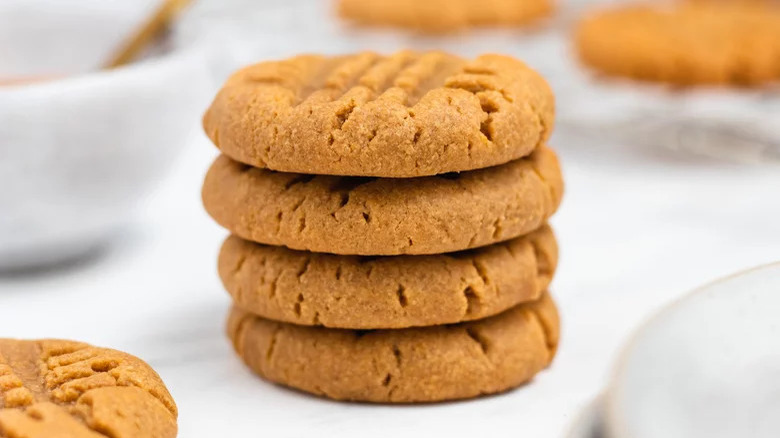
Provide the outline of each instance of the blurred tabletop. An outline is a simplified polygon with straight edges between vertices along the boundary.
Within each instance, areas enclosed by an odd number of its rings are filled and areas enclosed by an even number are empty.
[[[216,256],[226,233],[207,217],[200,204],[200,186],[206,169],[217,153],[202,134],[188,148],[164,183],[147,199],[135,225],[122,231],[112,243],[89,259],[44,270],[0,275],[0,321],[3,337],[38,338],[70,338],[127,351],[148,361],[162,376],[179,405],[181,437],[260,436],[285,437],[320,436],[358,437],[439,436],[459,437],[490,436],[562,437],[582,408],[601,391],[609,377],[616,354],[634,329],[656,309],[695,287],[732,272],[780,259],[780,167],[776,164],[730,164],[627,143],[591,141],[560,123],[551,143],[561,156],[567,187],[562,208],[552,221],[561,248],[561,263],[551,289],[562,311],[562,342],[553,366],[516,391],[470,401],[414,406],[392,406],[332,402],[266,383],[249,372],[234,354],[224,332],[229,300],[216,275]],[[283,51],[294,52],[299,47],[285,46]],[[311,40],[312,50],[324,42]],[[600,104],[597,99],[591,106],[596,113]]]

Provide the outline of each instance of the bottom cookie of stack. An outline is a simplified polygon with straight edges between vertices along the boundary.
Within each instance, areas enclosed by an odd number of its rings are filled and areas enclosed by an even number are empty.
[[[550,364],[555,354],[559,333],[558,312],[549,294],[545,292],[539,300],[519,305],[495,316],[480,320],[449,325],[401,329],[367,330],[352,330],[302,326],[268,320],[235,308],[231,312],[228,323],[228,333],[238,354],[249,367],[267,380],[333,399],[375,402],[431,402],[466,398],[505,391],[526,382]]]

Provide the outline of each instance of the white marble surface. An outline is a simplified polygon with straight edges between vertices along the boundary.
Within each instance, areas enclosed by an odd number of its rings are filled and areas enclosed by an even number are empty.
[[[525,387],[507,394],[468,402],[399,407],[333,403],[267,384],[249,373],[232,353],[222,329],[229,302],[215,274],[215,255],[225,233],[209,220],[200,206],[199,187],[204,172],[215,153],[203,138],[192,146],[167,183],[146,203],[141,220],[97,258],[54,270],[0,277],[0,325],[3,337],[68,337],[128,351],[148,360],[162,375],[180,406],[181,437],[244,436],[399,436],[427,436],[433,433],[455,436],[499,436],[499,431],[536,437],[561,437],[582,407],[600,391],[610,373],[612,360],[631,330],[660,305],[702,283],[731,272],[780,258],[780,169],[774,166],[716,165],[639,155],[587,144],[558,133],[555,141],[561,153],[568,187],[563,207],[553,221],[560,241],[562,260],[552,288],[562,311],[564,337],[554,365]]]
[[[199,189],[206,168],[216,153],[203,137],[191,145],[168,180],[145,203],[135,226],[118,235],[112,245],[90,260],[52,270],[0,276],[0,336],[29,338],[48,337],[71,338],[125,350],[143,358],[159,371],[179,404],[181,437],[248,436],[298,437],[308,436],[373,437],[423,436],[500,436],[561,437],[581,410],[602,388],[610,373],[615,354],[634,328],[660,305],[707,281],[741,269],[780,259],[780,169],[777,164],[733,165],[693,159],[634,142],[608,143],[589,141],[561,123],[552,143],[561,153],[567,185],[563,206],[553,221],[561,247],[561,265],[552,287],[563,317],[562,344],[554,365],[526,386],[503,395],[464,402],[417,406],[379,406],[329,402],[265,383],[246,370],[232,352],[223,332],[229,301],[218,280],[215,267],[218,248],[225,233],[208,218],[200,206]],[[326,46],[328,41],[296,40],[268,55]],[[496,49],[477,40],[463,51]],[[531,58],[538,54],[531,45],[520,50]],[[378,38],[354,42],[362,46],[377,43]],[[565,85],[565,75],[555,83]]]

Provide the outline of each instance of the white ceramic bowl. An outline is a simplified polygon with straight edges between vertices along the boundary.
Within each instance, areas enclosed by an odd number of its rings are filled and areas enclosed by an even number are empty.
[[[107,239],[118,228],[128,223],[137,204],[162,177],[178,153],[198,129],[200,116],[207,101],[213,82],[208,71],[205,49],[193,47],[185,51],[176,52],[118,69],[70,76],[63,79],[26,85],[0,86],[0,270],[13,269],[51,263],[86,252]],[[98,11],[102,16],[92,16],[89,21],[111,19],[113,12],[123,10],[104,7]],[[56,33],[48,36],[56,40]]]
[[[658,314],[640,329],[622,355],[604,398],[605,429],[610,438],[724,438],[728,437],[761,438],[777,437],[780,432],[780,263],[759,268],[729,277],[704,287],[680,300]]]
[[[171,55],[119,70],[35,85],[0,89],[0,232],[0,268],[13,268],[50,263],[85,252],[108,237],[115,229],[127,223],[137,202],[159,181],[174,159],[196,130],[210,81],[202,53],[192,51]]]

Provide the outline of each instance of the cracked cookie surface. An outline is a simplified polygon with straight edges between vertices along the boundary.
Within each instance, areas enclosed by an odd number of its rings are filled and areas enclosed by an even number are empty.
[[[66,436],[70,438],[130,438],[134,437],[157,438],[171,438],[177,435],[177,408],[159,376],[143,361],[126,353],[75,342],[58,340],[46,340],[28,341],[0,339],[0,438],[57,438]]]
[[[576,35],[576,43],[580,57],[584,63],[606,74],[680,85],[713,84],[756,85],[780,79],[780,7],[772,2],[745,1],[741,2],[698,1],[675,4],[642,4],[621,6],[594,12],[580,23]]]
[[[203,119],[205,132],[223,153],[238,161],[257,167],[295,173],[388,177],[413,177],[476,169],[501,164],[530,154],[549,137],[553,127],[554,103],[552,92],[543,78],[517,59],[498,55],[483,55],[471,61],[440,52],[415,53],[401,52],[388,56],[365,52],[354,55],[333,57],[305,55],[277,62],[265,62],[242,69],[233,75],[218,93]]]
[[[204,205],[208,213],[221,225],[244,239],[270,245],[281,245],[294,249],[328,253],[362,255],[435,254],[474,248],[514,238],[539,228],[557,209],[563,192],[563,182],[557,157],[551,149],[542,146],[529,157],[491,168],[459,173],[410,179],[364,178],[304,175],[275,172],[243,165],[222,155],[216,160],[206,176],[202,193]]]
[[[428,0],[424,1],[412,0],[339,0],[338,12],[342,17],[362,25],[403,27],[430,33],[449,32],[475,26],[516,26],[528,24],[549,15],[555,6],[553,0]]]
[[[545,225],[530,234],[501,243],[466,251],[439,255],[376,257],[344,256],[307,252],[256,244],[231,235],[223,244],[218,265],[222,282],[238,307],[265,318],[304,325],[320,325],[333,328],[370,329],[439,325],[484,318],[501,312],[519,303],[537,300],[549,284],[558,260],[557,245],[551,229]]]
[[[429,402],[467,398],[505,391],[528,381],[552,361],[557,347],[559,332],[559,322],[556,308],[548,293],[544,293],[538,301],[519,305],[498,315],[481,320],[451,325],[404,329],[363,331],[301,326],[267,320],[234,308],[228,320],[228,332],[238,353],[249,367],[267,380],[333,399],[392,403]]]

